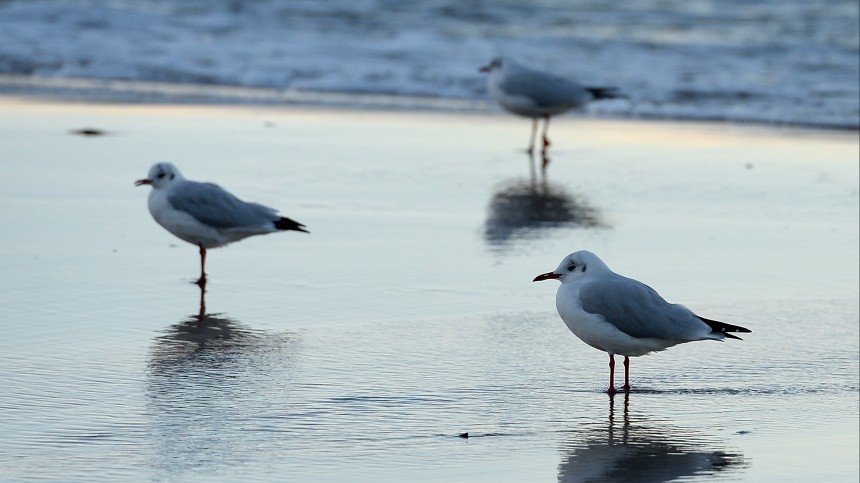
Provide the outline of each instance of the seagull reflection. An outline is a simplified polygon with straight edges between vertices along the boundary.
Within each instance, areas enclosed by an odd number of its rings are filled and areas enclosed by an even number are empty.
[[[234,371],[243,369],[240,362],[244,360],[250,361],[263,357],[277,355],[281,363],[288,362],[293,358],[297,338],[293,333],[273,334],[251,328],[233,319],[220,314],[206,313],[205,290],[201,288],[198,313],[170,326],[156,338],[150,353],[149,373],[153,382],[165,382],[169,379],[188,379],[196,374],[210,374],[220,366]]]
[[[614,398],[610,396],[609,419],[608,428],[595,429],[585,433],[575,432],[577,437],[564,444],[564,455],[559,467],[558,481],[567,483],[600,481],[605,482],[661,482],[694,476],[712,476],[719,472],[746,469],[742,454],[732,453],[719,448],[720,443],[708,440],[702,435],[663,424],[658,427],[654,422],[646,423],[644,418],[630,418],[629,413],[629,394],[624,394],[623,420],[619,422],[615,418]]]
[[[489,211],[484,230],[484,238],[491,247],[504,248],[515,240],[539,238],[547,229],[562,227],[601,228],[606,227],[599,210],[591,205],[582,197],[568,193],[563,186],[548,181],[544,170],[550,159],[544,155],[540,181],[535,172],[534,160],[530,157],[531,178],[517,178],[501,182],[495,189],[489,204]]]
[[[294,333],[276,333],[255,329],[222,314],[206,313],[202,293],[200,311],[168,327],[154,339],[150,350],[145,383],[146,409],[151,426],[149,430],[155,445],[150,466],[169,476],[189,468],[217,461],[228,466],[242,463],[260,448],[255,439],[266,432],[271,422],[282,416],[290,391],[300,340]]]

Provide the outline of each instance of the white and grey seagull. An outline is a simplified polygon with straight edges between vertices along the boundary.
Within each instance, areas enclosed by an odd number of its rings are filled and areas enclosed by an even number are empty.
[[[303,224],[277,214],[275,209],[255,203],[242,201],[216,184],[186,180],[172,163],[161,162],[152,166],[147,177],[136,181],[135,186],[149,185],[153,188],[148,197],[148,208],[155,221],[172,234],[185,241],[198,246],[201,260],[201,275],[196,283],[202,287],[206,285],[205,261],[207,249],[219,247],[251,236],[281,231],[297,231],[309,233]]]
[[[572,332],[587,344],[609,354],[610,379],[608,393],[615,394],[614,379],[615,354],[624,356],[625,376],[624,390],[629,392],[629,357],[641,356],[654,351],[660,351],[681,343],[702,340],[740,339],[731,332],[749,333],[750,329],[701,317],[681,305],[668,303],[655,290],[639,281],[614,273],[597,255],[585,250],[569,254],[554,271],[538,275],[533,281],[556,279],[561,282],[556,295],[556,307],[563,321]]]
[[[525,67],[505,58],[495,58],[487,65],[480,68],[481,72],[487,73],[487,87],[490,94],[505,110],[515,114],[533,119],[532,130],[528,151],[530,155],[533,151],[539,118],[545,119],[542,139],[542,153],[551,145],[547,134],[550,117],[577,108],[581,108],[590,102],[602,99],[610,99],[624,97],[614,87],[594,87],[584,86],[559,76]]]

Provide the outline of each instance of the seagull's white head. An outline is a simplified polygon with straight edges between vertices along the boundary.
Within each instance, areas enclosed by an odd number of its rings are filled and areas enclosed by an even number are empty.
[[[178,169],[172,164],[168,162],[162,162],[154,164],[149,171],[147,178],[141,179],[135,182],[135,186],[150,185],[155,189],[159,189],[167,186],[175,181],[184,179]]]
[[[582,250],[572,253],[564,258],[557,268],[553,271],[539,275],[532,281],[539,281],[551,279],[557,279],[562,283],[566,283],[584,279],[587,276],[597,273],[606,273],[611,271],[607,266],[597,255],[588,251]]]

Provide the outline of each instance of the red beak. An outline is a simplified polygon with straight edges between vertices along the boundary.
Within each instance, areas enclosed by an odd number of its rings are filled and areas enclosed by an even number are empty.
[[[137,186],[146,185],[151,185],[152,183],[152,181],[150,179],[147,178],[138,180],[134,183],[136,187]]]
[[[546,280],[551,279],[558,279],[562,276],[553,272],[549,272],[547,273],[541,274],[536,277],[533,281],[534,282]]]

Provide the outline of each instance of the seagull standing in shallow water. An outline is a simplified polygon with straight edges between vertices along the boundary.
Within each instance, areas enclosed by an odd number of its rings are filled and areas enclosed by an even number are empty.
[[[171,233],[185,241],[198,246],[201,260],[201,274],[197,284],[204,288],[206,282],[205,265],[206,249],[222,246],[251,236],[289,230],[309,233],[302,224],[288,218],[277,215],[276,210],[259,204],[242,201],[216,184],[191,181],[185,179],[177,168],[172,163],[162,162],[156,164],[149,170],[148,177],[135,182],[136,186],[149,185],[153,188],[148,197],[148,208],[155,221]]]
[[[542,152],[546,152],[550,142],[547,134],[550,117],[575,108],[581,108],[591,101],[624,97],[613,87],[587,87],[551,74],[530,69],[503,58],[495,58],[487,65],[480,68],[481,72],[487,73],[487,85],[490,95],[506,110],[515,114],[533,119],[532,131],[528,151],[530,155],[533,151],[538,122],[541,117],[545,120],[542,138]]]
[[[726,338],[740,339],[731,332],[752,332],[746,328],[700,317],[682,305],[668,303],[654,290],[641,282],[613,273],[602,260],[589,251],[578,251],[567,256],[554,271],[538,275],[533,281],[556,279],[561,282],[556,297],[556,306],[560,316],[570,330],[585,343],[609,354],[610,379],[608,392],[614,395],[614,354],[624,355],[625,377],[624,391],[629,391],[629,357],[640,356],[686,342],[701,340],[722,340]]]

